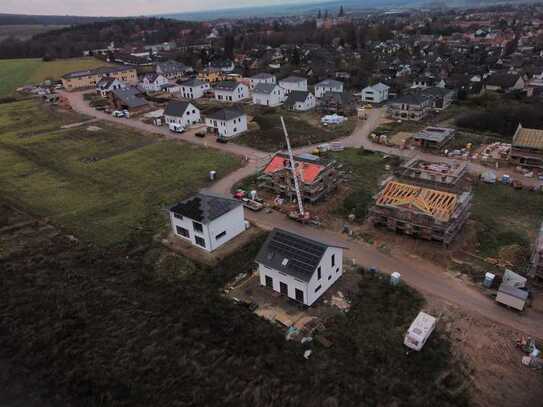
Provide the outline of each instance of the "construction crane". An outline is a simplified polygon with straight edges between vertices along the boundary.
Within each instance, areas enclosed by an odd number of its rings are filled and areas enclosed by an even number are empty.
[[[285,122],[282,116],[280,117],[285,137],[291,167],[297,200],[299,212],[299,216],[302,220],[305,214],[303,206],[302,197],[299,185],[298,178],[295,167],[295,163],[291,147]]]

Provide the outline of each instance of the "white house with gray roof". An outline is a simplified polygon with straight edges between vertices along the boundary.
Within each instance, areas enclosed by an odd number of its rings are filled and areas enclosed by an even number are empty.
[[[245,99],[249,97],[249,88],[244,84],[239,82],[233,81],[224,81],[219,83],[214,87],[215,99],[219,101],[226,102],[237,102]]]
[[[320,98],[329,92],[342,93],[343,91],[343,83],[339,81],[331,79],[327,79],[320,82],[315,85],[315,97]]]
[[[178,124],[183,126],[184,129],[196,123],[200,122],[200,110],[195,106],[191,103],[186,101],[170,101],[164,111],[164,118],[166,124]]]
[[[365,102],[374,103],[380,103],[388,100],[390,87],[382,83],[377,83],[377,84],[363,88],[361,94],[361,100]]]
[[[286,92],[283,88],[276,84],[263,83],[259,83],[252,91],[252,100],[253,104],[258,105],[274,107],[281,105],[285,101],[286,97]]]
[[[220,138],[228,140],[235,137],[246,131],[247,131],[247,116],[243,111],[235,107],[231,108],[226,108],[210,114],[205,117],[205,123],[209,131],[216,134]]]
[[[279,81],[279,85],[283,88],[289,93],[293,91],[308,91],[307,79],[305,78],[294,76],[290,76]]]
[[[269,288],[305,305],[310,306],[336,282],[342,276],[343,247],[315,240],[277,228],[271,232],[258,254],[255,260],[258,265],[258,271],[261,285]]]
[[[206,192],[201,192],[194,196],[178,203],[170,208],[170,220],[172,229],[175,236],[209,252],[213,251],[240,234],[245,230],[244,210],[241,201]]]
[[[259,73],[249,78],[249,85],[250,89],[254,89],[257,85],[262,84],[276,84],[276,78],[274,75],[267,73]]]
[[[290,110],[303,112],[311,110],[316,107],[316,99],[314,95],[310,92],[306,91],[293,91],[289,93],[287,98],[285,102],[285,106]]]
[[[210,85],[207,83],[195,78],[185,81],[181,82],[180,87],[180,92],[183,98],[192,100],[197,99],[203,97],[205,93],[210,89]]]

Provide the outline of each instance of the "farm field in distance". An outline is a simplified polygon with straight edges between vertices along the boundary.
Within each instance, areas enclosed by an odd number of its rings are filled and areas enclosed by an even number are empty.
[[[98,59],[91,57],[85,57],[83,58],[78,58],[62,59],[45,62],[40,59],[20,59],[0,60],[0,79],[0,97],[4,97],[12,95],[18,87],[28,84],[38,83],[47,79],[60,79],[60,77],[68,72],[95,68],[108,65],[107,63]]]
[[[64,115],[49,111],[47,107],[31,99],[12,103],[0,104],[0,194],[18,206],[29,210],[36,215],[46,217],[56,224],[84,239],[103,245],[122,242],[134,231],[154,233],[166,222],[162,209],[207,185],[209,171],[214,170],[223,175],[237,168],[240,164],[234,157],[208,149],[162,140],[152,135],[145,135],[123,127],[97,122],[67,129],[60,129]],[[72,113],[69,117],[73,123],[82,118]],[[89,125],[101,128],[96,131],[89,131]]]

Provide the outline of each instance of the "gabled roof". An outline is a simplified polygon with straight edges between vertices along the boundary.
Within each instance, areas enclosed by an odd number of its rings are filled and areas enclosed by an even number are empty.
[[[275,228],[269,235],[254,261],[265,266],[292,276],[308,283],[320,263],[322,258],[328,247],[337,247],[332,245],[283,230]]]
[[[311,93],[308,91],[293,91],[291,92],[290,92],[285,102],[286,107],[287,106],[292,106],[296,103],[299,102],[304,103]]]
[[[162,72],[168,74],[179,73],[183,73],[190,70],[192,68],[190,68],[184,64],[179,62],[170,60],[170,61],[163,62],[159,63],[156,65],[156,69],[158,69]]]
[[[302,81],[307,81],[307,79],[302,77],[294,76],[289,76],[285,78],[279,81],[281,82],[292,83],[296,83]]]
[[[327,167],[328,162],[323,162],[318,158],[314,159],[306,158],[302,156],[293,156],[297,172],[303,182],[307,184],[313,183],[317,178]],[[277,153],[264,168],[263,173],[270,175],[278,171],[280,171],[286,168],[290,168],[290,164],[288,155],[283,153]]]
[[[201,223],[206,224],[214,220],[236,208],[242,204],[240,201],[230,198],[205,192],[201,192],[192,197],[182,201],[170,208],[170,211],[174,213],[188,218]]]
[[[170,101],[167,105],[164,111],[164,115],[171,116],[182,117],[187,109],[191,104],[190,102],[184,101]]]
[[[143,106],[147,104],[147,103],[143,97],[139,96],[141,92],[137,88],[131,87],[130,88],[113,90],[113,95],[129,108],[134,108]]]
[[[118,79],[111,77],[104,77],[100,79],[100,81],[96,84],[97,88],[102,89],[107,89]]]
[[[206,117],[211,119],[218,120],[228,121],[239,117],[245,115],[245,113],[240,109],[236,107],[231,107],[233,108],[225,108],[215,112],[208,114]]]
[[[237,87],[241,85],[239,82],[233,81],[222,81],[216,85],[214,89],[216,90],[227,91],[234,91]]]
[[[274,77],[274,75],[267,73],[258,73],[258,74],[251,76],[250,79],[258,79],[262,80],[269,79]]]
[[[543,150],[543,130],[539,129],[535,129],[523,128],[520,123],[514,135],[512,145],[515,147],[529,148],[534,149]]]
[[[190,79],[189,79],[180,83],[181,86],[193,87],[197,87],[205,84],[206,83],[196,78],[192,78]]]
[[[343,87],[343,83],[340,81],[335,80],[331,79],[326,79],[316,84],[315,87],[327,87],[338,88]]]
[[[389,89],[389,86],[386,85],[380,82],[374,85],[368,86],[362,90],[368,89],[372,89],[379,92],[384,91]]]
[[[391,101],[390,103],[401,104],[419,105],[428,102],[429,98],[429,97],[424,95],[418,94],[407,94],[409,95],[404,95],[397,98]]]
[[[271,94],[273,91],[278,85],[274,84],[264,83],[258,83],[253,90],[253,94]]]
[[[503,88],[508,88],[513,87],[520,77],[521,76],[517,74],[501,73],[497,73],[488,77],[486,81],[486,85],[497,86]]]

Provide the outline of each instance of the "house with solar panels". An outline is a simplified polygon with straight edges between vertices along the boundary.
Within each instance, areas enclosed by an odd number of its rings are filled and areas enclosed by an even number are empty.
[[[274,229],[270,234],[259,252],[255,260],[258,265],[260,284],[302,304],[310,306],[338,280],[342,274],[343,247],[315,240],[280,229]]]
[[[244,210],[241,201],[206,192],[201,192],[192,197],[178,203],[170,208],[170,221],[174,235],[210,253],[240,234],[245,230]]]

